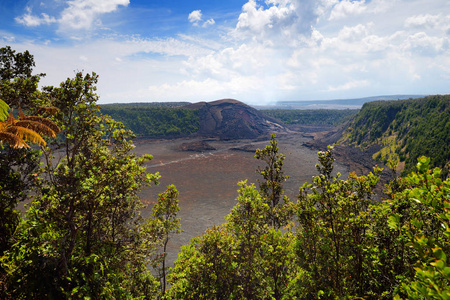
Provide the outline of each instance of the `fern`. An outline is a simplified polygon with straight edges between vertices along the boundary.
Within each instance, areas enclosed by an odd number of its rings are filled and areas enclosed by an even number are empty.
[[[9,145],[14,148],[20,148],[24,147],[28,149],[29,145],[25,142],[31,142],[44,147],[47,144],[41,135],[45,135],[51,137],[55,137],[60,130],[58,126],[50,120],[39,116],[25,116],[19,108],[19,119],[15,119],[11,110],[6,121],[0,121],[0,143]]]
[[[8,113],[9,108],[10,108],[4,101],[0,99],[0,120],[1,122],[6,120],[9,114]]]

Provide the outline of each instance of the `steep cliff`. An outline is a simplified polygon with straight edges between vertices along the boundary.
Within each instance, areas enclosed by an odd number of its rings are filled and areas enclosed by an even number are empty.
[[[441,167],[447,174],[450,160],[450,95],[438,95],[416,99],[393,101],[377,101],[364,104],[360,112],[353,118],[348,127],[343,133],[340,143],[346,145],[352,145],[373,153],[373,158],[386,163],[391,160],[396,161],[399,165],[399,169],[407,173],[414,170],[418,157],[423,155],[431,158],[432,166]]]

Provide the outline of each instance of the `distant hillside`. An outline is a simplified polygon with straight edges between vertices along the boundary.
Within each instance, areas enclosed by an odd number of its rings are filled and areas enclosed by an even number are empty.
[[[140,108],[145,107],[143,108],[152,107],[169,107],[173,108],[176,107],[180,107],[191,104],[191,102],[133,102],[131,103],[124,103],[106,104],[102,105],[102,108],[124,107],[129,108]]]
[[[343,134],[340,143],[356,146],[366,150],[370,149],[374,152],[373,157],[378,160],[385,162],[392,159],[397,160],[404,173],[408,173],[414,170],[418,157],[422,155],[430,157],[432,165],[444,168],[447,173],[450,160],[450,95],[437,95],[416,99],[389,101],[377,101],[364,104],[361,110],[350,123],[348,128]]]
[[[344,109],[340,110],[324,109],[312,110],[290,109],[272,109],[268,110],[259,110],[266,115],[279,120],[286,124],[293,125],[325,125],[334,126],[348,120],[359,112],[359,109]]]
[[[321,100],[290,101],[278,101],[274,106],[270,106],[258,107],[261,109],[307,109],[311,110],[324,109],[357,109],[361,108],[364,103],[375,101],[381,101],[411,99],[421,98],[427,95],[386,95],[382,96],[377,96],[361,98],[347,99]]]

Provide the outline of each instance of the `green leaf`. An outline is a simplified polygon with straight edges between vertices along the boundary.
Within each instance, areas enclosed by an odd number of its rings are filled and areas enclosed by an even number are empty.
[[[438,260],[436,261],[431,263],[431,265],[435,266],[437,268],[442,270],[443,268],[444,270],[445,265],[444,261],[440,260]]]
[[[410,199],[418,203],[421,203],[421,201],[416,198],[412,198]]]
[[[394,215],[389,216],[388,221],[388,226],[392,229],[398,229],[398,228],[400,221],[400,217],[398,215],[394,214]]]
[[[443,252],[441,248],[435,248],[437,249],[433,249],[434,254],[437,259],[441,260],[446,261],[446,256],[444,252]]]
[[[0,122],[2,122],[6,120],[8,116],[8,111],[10,108],[4,101],[0,99]]]

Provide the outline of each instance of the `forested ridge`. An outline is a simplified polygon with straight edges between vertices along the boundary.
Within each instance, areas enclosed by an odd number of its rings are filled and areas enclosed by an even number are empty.
[[[185,109],[179,107],[182,103],[170,103],[166,105],[162,105],[159,103],[150,103],[146,104],[113,104],[101,106],[101,112],[108,115],[124,124],[126,129],[132,130],[138,137],[157,137],[186,136],[198,132],[199,128],[199,118],[197,110]]]
[[[170,107],[172,108],[185,106],[191,104],[191,102],[133,102],[129,103],[122,103],[104,104],[100,107],[105,108],[136,108],[155,107]]]
[[[374,154],[374,158],[385,162],[391,161],[404,165],[404,175],[414,170],[418,158],[423,155],[430,157],[432,167],[441,167],[447,175],[450,161],[450,95],[436,95],[417,99],[390,101],[377,101],[364,104],[361,110],[353,119],[341,140],[345,144],[355,145],[365,149],[374,145],[379,145],[381,149]]]
[[[358,113],[359,110],[355,109],[347,109],[343,110],[333,109],[304,110],[298,109],[271,109],[269,110],[260,110],[266,115],[275,118],[281,121],[286,124],[309,125],[326,125],[335,126],[350,119],[353,116]]]
[[[172,184],[158,196],[149,218],[142,218],[139,212],[143,205],[138,190],[158,183],[159,174],[148,173],[144,164],[153,157],[133,155],[133,134],[120,123],[101,112],[95,91],[98,75],[78,73],[56,87],[37,88],[41,75],[32,75],[34,60],[30,52],[18,53],[8,47],[0,48],[0,243],[0,299],[450,299],[450,181],[439,168],[432,168],[429,158],[420,156],[414,171],[401,177],[397,173],[376,202],[375,188],[379,183],[380,168],[375,167],[371,173],[361,176],[352,173],[345,179],[338,173],[333,172],[334,154],[333,146],[318,152],[317,175],[308,183],[299,183],[298,198],[290,199],[284,193],[283,184],[288,178],[283,169],[285,156],[280,153],[275,135],[264,148],[256,150],[255,157],[261,164],[257,171],[261,178],[256,185],[244,181],[239,183],[235,206],[225,218],[226,222],[211,228],[182,247],[174,267],[169,269],[166,263],[166,248],[170,238],[180,230],[178,191]],[[23,199],[32,199],[24,216],[16,209]],[[13,110],[21,111],[15,117]]]

